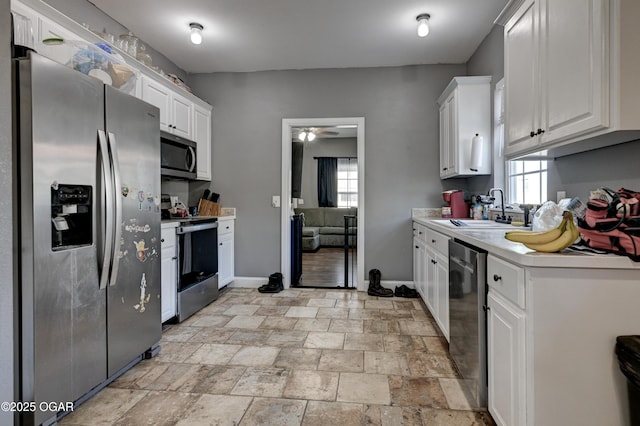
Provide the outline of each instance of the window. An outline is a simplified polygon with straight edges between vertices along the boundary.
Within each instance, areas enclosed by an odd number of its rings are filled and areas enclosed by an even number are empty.
[[[514,204],[540,204],[547,200],[547,160],[536,159],[526,160],[514,160],[504,161],[504,142],[505,127],[504,94],[504,81],[500,80],[496,85],[494,93],[494,148],[495,167],[494,172],[494,185],[498,187],[505,185],[505,203]]]
[[[338,158],[337,163],[337,180],[338,202],[338,207],[357,207],[358,197],[358,181],[357,158]]]
[[[542,204],[547,198],[547,160],[512,160],[508,162],[508,173],[509,179],[507,187],[508,189],[508,199],[510,203],[529,204]]]

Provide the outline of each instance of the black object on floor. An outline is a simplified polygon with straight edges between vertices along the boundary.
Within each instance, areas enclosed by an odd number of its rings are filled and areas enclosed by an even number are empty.
[[[380,283],[381,281],[381,274],[380,270],[376,269],[371,269],[369,272],[369,281],[368,294],[373,296],[384,297],[393,297],[394,294],[393,290],[382,287]]]
[[[395,289],[395,293],[394,293],[396,297],[413,298],[417,298],[418,296],[417,291],[414,289],[410,288],[405,285],[401,285],[400,287],[396,286]]]
[[[262,293],[278,293],[284,289],[283,282],[283,275],[280,273],[274,273],[269,276],[269,282],[266,284],[259,287],[258,291]]]
[[[636,335],[628,336],[617,336],[615,350],[617,355],[620,369],[627,379],[628,400],[630,413],[630,422],[631,426],[640,426],[640,336]]]

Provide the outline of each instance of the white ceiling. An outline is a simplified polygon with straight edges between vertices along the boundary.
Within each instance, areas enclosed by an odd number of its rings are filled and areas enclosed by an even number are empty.
[[[193,73],[226,72],[241,72],[265,70],[396,66],[418,64],[465,63],[491,29],[494,20],[508,0],[188,0],[89,0],[100,9],[128,28],[146,43],[164,55],[185,71]],[[420,13],[431,13],[429,37],[421,39],[416,36],[417,24],[415,18]],[[202,45],[196,46],[189,42],[189,22],[198,22],[204,26]]]

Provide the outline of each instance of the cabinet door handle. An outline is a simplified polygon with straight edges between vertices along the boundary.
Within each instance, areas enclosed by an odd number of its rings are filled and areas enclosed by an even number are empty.
[[[434,244],[437,242],[435,241],[437,240],[433,239],[430,241]]]
[[[218,244],[221,246],[224,244],[222,242]]]
[[[540,128],[537,130],[537,135],[539,135],[545,133],[545,130],[544,130]]]
[[[419,246],[415,246],[416,249],[419,249]]]
[[[174,260],[177,260],[178,258],[179,257],[175,256],[170,259]]]
[[[166,240],[162,238],[161,241],[161,243],[164,243],[165,241]]]
[[[423,232],[419,231],[419,235],[422,235],[422,233]]]
[[[448,168],[446,167],[441,170],[444,171],[448,170]]]
[[[484,305],[483,308],[484,311],[486,312],[490,311],[490,307],[486,305]]]
[[[502,277],[496,274],[493,275],[493,280],[496,282],[503,279],[502,278]]]
[[[433,264],[437,264],[437,261],[436,261],[432,259],[431,262]]]
[[[530,137],[532,138],[536,136],[536,133],[533,131],[530,132]]]

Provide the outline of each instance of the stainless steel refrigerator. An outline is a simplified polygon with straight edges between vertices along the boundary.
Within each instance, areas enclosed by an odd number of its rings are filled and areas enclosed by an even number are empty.
[[[20,394],[22,401],[33,401],[38,410],[23,417],[25,424],[42,424],[59,414],[55,411],[42,410],[41,402],[77,401],[99,388],[137,361],[151,348],[156,348],[161,336],[160,301],[160,160],[159,109],[110,87],[95,79],[35,54],[16,60],[14,64],[16,135],[19,160],[20,218],[19,230],[21,243],[19,303],[20,315]]]

